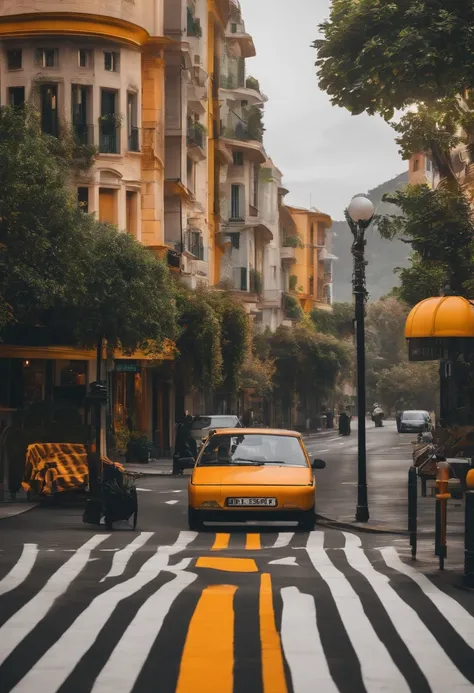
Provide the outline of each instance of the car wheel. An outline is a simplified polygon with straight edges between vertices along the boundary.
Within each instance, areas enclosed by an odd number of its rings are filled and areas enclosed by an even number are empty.
[[[305,512],[303,517],[300,516],[298,527],[301,531],[307,531],[309,532],[315,530],[316,520],[315,511],[314,507],[310,510]]]
[[[203,529],[203,522],[199,519],[197,511],[190,507],[188,507],[188,526],[191,531],[199,531]]]

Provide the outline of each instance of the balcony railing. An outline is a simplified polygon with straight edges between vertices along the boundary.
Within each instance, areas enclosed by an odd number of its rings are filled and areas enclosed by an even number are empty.
[[[132,152],[140,152],[140,147],[139,128],[132,126],[129,131],[128,140],[128,150]]]
[[[120,127],[114,126],[107,122],[101,122],[100,127],[100,134],[99,149],[100,153],[111,154],[120,154],[120,135],[121,131]]]
[[[94,145],[94,129],[93,125],[89,125],[81,123],[74,123],[73,126],[74,133],[76,140],[79,145]]]
[[[204,148],[205,131],[201,125],[197,123],[193,123],[188,125],[187,132],[187,139],[188,143],[192,146],[196,146]]]

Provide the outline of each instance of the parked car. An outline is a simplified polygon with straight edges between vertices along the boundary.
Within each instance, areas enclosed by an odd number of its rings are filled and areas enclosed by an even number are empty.
[[[238,417],[233,415],[211,415],[207,416],[196,416],[192,425],[191,435],[196,441],[198,448],[202,445],[203,440],[207,438],[211,430],[227,428],[237,428],[241,427],[241,423]]]
[[[236,521],[241,522],[250,520],[265,521],[295,521],[302,530],[311,531],[316,523],[315,508],[316,485],[313,470],[326,467],[324,460],[316,459],[311,463],[299,432],[281,430],[236,428],[220,430],[213,433],[202,448],[194,467],[188,488],[188,524],[192,531],[202,530],[204,522]]]
[[[432,427],[430,416],[428,411],[420,410],[409,410],[402,412],[401,417],[400,416],[399,431],[400,433],[407,432],[415,432],[430,431]]]

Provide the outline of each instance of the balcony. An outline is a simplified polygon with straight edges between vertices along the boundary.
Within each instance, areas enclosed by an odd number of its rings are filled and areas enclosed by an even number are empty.
[[[140,152],[140,145],[139,128],[134,126],[129,128],[128,141],[128,150],[132,152]]]
[[[261,302],[263,305],[263,307],[270,308],[282,308],[282,291],[279,289],[264,289],[261,298]]]
[[[190,156],[198,162],[206,158],[205,150],[206,138],[207,133],[205,127],[199,122],[188,123],[187,132],[187,143]]]
[[[282,263],[293,265],[296,261],[296,248],[283,246],[280,250],[280,255]]]
[[[196,260],[204,261],[204,249],[203,238],[201,233],[196,231],[187,231],[185,235],[184,244],[184,248],[187,253],[193,256]]]
[[[73,123],[73,129],[74,135],[76,139],[77,144],[85,146],[94,144],[94,126],[81,123]]]
[[[119,124],[119,119],[113,114],[102,116],[99,120],[99,152],[105,154],[120,154],[120,140],[121,128]]]

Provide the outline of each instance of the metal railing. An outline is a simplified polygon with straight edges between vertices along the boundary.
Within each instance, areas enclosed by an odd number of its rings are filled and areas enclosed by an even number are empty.
[[[81,145],[94,145],[94,126],[81,123],[74,123],[73,126],[74,134],[77,142]]]
[[[134,152],[140,152],[140,145],[139,128],[134,126],[129,129],[128,142],[128,150]]]
[[[113,154],[120,154],[120,134],[121,130],[120,127],[112,127],[107,123],[102,123],[100,127],[99,149],[100,153]]]

